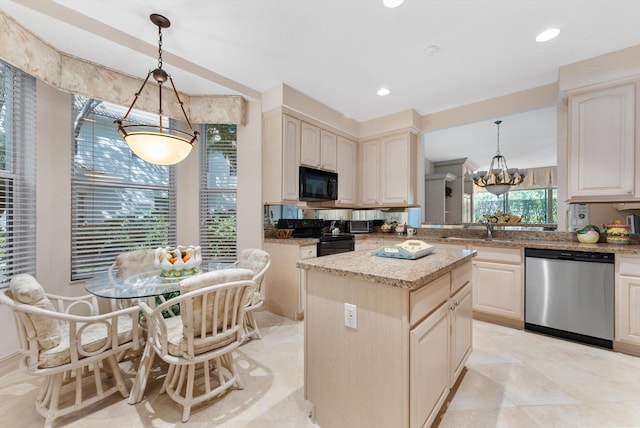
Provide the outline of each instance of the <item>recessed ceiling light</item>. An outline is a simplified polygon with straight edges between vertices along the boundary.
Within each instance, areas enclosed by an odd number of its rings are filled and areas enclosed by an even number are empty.
[[[558,36],[560,32],[560,30],[556,28],[550,28],[545,30],[536,36],[535,40],[540,43],[548,41]]]
[[[385,96],[389,95],[391,91],[389,89],[385,88],[381,88],[377,91],[377,95],[381,96]]]
[[[388,8],[394,8],[399,6],[405,1],[403,0],[383,0],[383,4]]]

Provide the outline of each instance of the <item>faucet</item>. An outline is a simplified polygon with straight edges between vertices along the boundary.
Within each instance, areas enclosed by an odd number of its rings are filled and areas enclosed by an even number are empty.
[[[493,239],[493,223],[488,220],[486,220],[482,223],[484,223],[487,229],[487,234],[485,238],[485,240],[490,241]]]

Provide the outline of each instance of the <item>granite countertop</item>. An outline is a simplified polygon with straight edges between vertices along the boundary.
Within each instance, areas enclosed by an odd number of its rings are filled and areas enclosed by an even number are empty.
[[[398,259],[372,256],[370,250],[362,250],[315,258],[301,260],[297,261],[296,266],[303,269],[314,270],[334,274],[339,276],[352,277],[383,284],[411,289],[417,289],[423,286],[471,260],[476,254],[476,250],[463,250],[437,249],[431,254],[416,260]]]
[[[411,237],[388,233],[368,234],[366,239],[379,239],[403,241],[409,239],[418,239],[436,246],[440,243],[463,246],[468,245],[475,247],[496,247],[520,249],[525,248],[595,252],[602,252],[618,254],[640,255],[640,245],[633,242],[629,244],[609,244],[604,242],[595,244],[586,244],[571,240],[575,234],[555,232],[545,232],[541,233],[529,232],[524,232],[511,236],[500,236],[488,241],[481,237],[452,236],[447,238],[439,236],[421,234]],[[544,239],[550,237],[555,239]]]
[[[402,242],[409,239],[415,239],[436,245],[442,243],[453,245],[481,247],[492,247],[513,248],[517,249],[528,248],[596,252],[604,252],[617,254],[640,255],[640,246],[638,238],[633,236],[630,244],[609,244],[602,242],[595,244],[586,244],[578,242],[575,237],[575,233],[565,232],[510,232],[500,231],[494,232],[494,239],[490,241],[484,240],[484,232],[480,230],[472,231],[462,231],[445,233],[448,237],[444,237],[444,231],[419,229],[417,235],[411,237],[406,235],[399,235],[395,233],[379,233],[359,234],[355,235],[356,242],[364,240],[380,240]],[[315,238],[291,238],[285,239],[265,238],[263,242],[292,245],[315,245],[319,240]],[[604,236],[600,241],[604,241]]]
[[[319,242],[319,238],[295,238],[290,238],[285,239],[271,238],[265,238],[264,243],[286,244],[287,245],[298,245],[302,246],[309,245],[314,245]]]

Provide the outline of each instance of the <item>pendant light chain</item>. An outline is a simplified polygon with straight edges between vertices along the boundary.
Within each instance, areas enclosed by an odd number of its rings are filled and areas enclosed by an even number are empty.
[[[163,64],[162,57],[162,31],[160,26],[158,26],[159,41],[158,44],[158,69],[162,69]]]
[[[497,120],[499,121],[494,122],[497,126],[497,154],[500,155],[500,125],[502,121],[501,120]]]

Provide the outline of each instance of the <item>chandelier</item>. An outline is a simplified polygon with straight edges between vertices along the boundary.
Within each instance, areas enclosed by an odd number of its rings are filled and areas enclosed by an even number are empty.
[[[118,132],[124,139],[130,148],[137,156],[150,163],[161,165],[173,165],[183,160],[190,152],[192,148],[197,142],[198,131],[194,130],[184,108],[171,76],[162,69],[162,28],[170,27],[170,21],[164,16],[157,14],[150,14],[150,21],[158,27],[159,40],[158,47],[158,67],[150,71],[139,90],[136,94],[131,105],[122,119],[114,122],[118,124]],[[151,76],[157,82],[159,91],[159,125],[132,124],[122,125],[126,121],[143,89]],[[191,130],[191,133],[163,126],[162,93],[163,85],[167,80],[170,82],[187,124]]]
[[[499,120],[494,122],[497,126],[497,148],[496,155],[492,158],[489,171],[478,171],[474,173],[472,177],[475,185],[486,188],[487,191],[495,195],[501,195],[508,191],[510,187],[522,183],[527,173],[527,169],[508,168],[506,158],[500,153],[500,125],[503,121]]]

